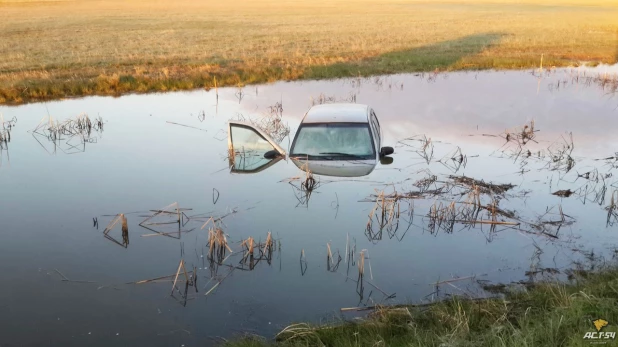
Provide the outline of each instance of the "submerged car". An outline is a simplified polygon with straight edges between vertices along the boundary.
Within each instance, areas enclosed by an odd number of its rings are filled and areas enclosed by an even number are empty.
[[[288,156],[300,170],[310,169],[314,174],[341,177],[364,176],[372,172],[379,161],[386,165],[393,160],[388,156],[394,152],[393,147],[382,147],[382,133],[378,119],[373,109],[367,105],[340,103],[313,106],[304,116],[294,136]],[[265,132],[252,124],[245,122],[229,121],[228,142],[230,153],[230,163],[233,172],[251,173],[261,171],[286,157],[286,152]]]

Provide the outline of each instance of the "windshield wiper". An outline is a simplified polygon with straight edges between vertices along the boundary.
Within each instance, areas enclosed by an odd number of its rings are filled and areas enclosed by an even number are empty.
[[[365,156],[363,156],[352,154],[337,152],[322,152],[318,154],[325,155],[331,155],[349,157],[361,159],[365,158]]]
[[[313,156],[305,153],[294,153],[289,155],[291,156],[289,157],[294,158],[304,158],[311,157]]]

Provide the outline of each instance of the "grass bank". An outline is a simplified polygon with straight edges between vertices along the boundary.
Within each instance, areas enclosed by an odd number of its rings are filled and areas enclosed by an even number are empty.
[[[342,322],[324,326],[294,325],[281,332],[273,342],[253,337],[229,342],[223,346],[232,347],[303,346],[354,347],[359,346],[510,346],[591,346],[591,341],[583,338],[586,332],[597,332],[593,320],[602,319],[609,323],[600,332],[618,332],[618,268],[612,267],[593,272],[576,272],[569,283],[540,283],[507,291],[502,298],[475,300],[454,298],[434,304],[419,307],[411,306],[378,309],[362,322]],[[614,345],[618,340],[609,341],[607,345]]]
[[[474,69],[514,69],[538,66],[543,55],[543,66],[566,66],[584,61],[611,63],[618,61],[618,3],[613,0],[551,0],[540,2],[535,0],[334,0],[294,1],[268,0],[202,1],[179,0],[174,2],[156,1],[83,0],[65,1],[0,0],[0,105],[85,95],[116,95],[132,92],[150,92],[213,87],[215,78],[220,86],[298,79],[313,79],[420,71]]]

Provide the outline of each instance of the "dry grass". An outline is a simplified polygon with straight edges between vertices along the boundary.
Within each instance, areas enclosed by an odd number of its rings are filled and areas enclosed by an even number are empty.
[[[0,1],[0,103],[16,103],[68,96],[174,90],[214,86],[214,76],[220,86],[272,81],[277,79],[322,78],[398,72],[461,69],[538,67],[543,54],[543,67],[560,66],[582,61],[615,63],[618,53],[618,4],[612,0],[590,0],[546,1],[542,4],[532,0],[454,0],[450,1],[388,0],[285,2],[273,0],[241,0],[233,2],[151,1]]]

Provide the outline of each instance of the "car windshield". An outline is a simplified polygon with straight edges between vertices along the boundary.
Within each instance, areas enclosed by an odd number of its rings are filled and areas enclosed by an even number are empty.
[[[307,157],[310,159],[371,159],[375,158],[375,152],[372,139],[368,123],[324,123],[322,124],[303,124],[298,131],[296,138],[292,146],[290,156]]]

